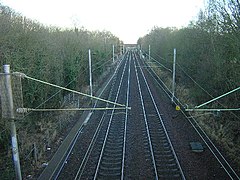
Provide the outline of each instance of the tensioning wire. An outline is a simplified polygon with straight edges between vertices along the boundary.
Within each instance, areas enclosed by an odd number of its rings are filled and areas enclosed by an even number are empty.
[[[230,111],[230,112],[233,115],[239,119],[239,118],[235,113],[231,112],[232,111],[239,111],[239,108],[227,108],[222,104],[219,102],[218,101],[219,97],[217,98],[215,98],[207,91],[199,84],[183,69],[184,68],[180,66],[179,63],[176,63],[181,70],[182,70],[184,74],[190,78],[195,84],[207,94],[211,97],[214,98],[214,99],[209,102],[206,103],[209,103],[213,101],[217,101],[220,105],[224,107],[226,109],[209,109],[211,110],[203,109],[199,110],[201,111],[205,110],[208,111],[216,110],[225,111]],[[156,62],[158,62],[161,66],[161,63],[160,63],[155,59],[152,57],[150,58],[152,59]],[[199,106],[199,107],[197,105],[195,108],[197,107],[198,108],[202,106],[206,104],[204,102],[204,104]],[[232,90],[235,91],[240,89],[238,88],[234,89],[236,90]],[[161,60],[162,59],[165,60],[165,59],[159,56]],[[190,110],[194,110],[192,109],[187,109],[188,111]],[[232,92],[233,91],[229,92],[232,93]],[[221,99],[221,96],[220,97]]]
[[[105,102],[111,104],[123,107],[124,107],[128,108],[125,105],[117,103],[107,100],[94,96],[89,95],[81,92],[79,92],[75,90],[70,89],[63,87],[47,82],[31,77],[24,74],[20,73],[22,77],[38,82],[44,84],[54,87],[64,90],[78,94],[84,96],[94,99]]]
[[[130,109],[128,110],[132,109],[129,107],[125,108],[127,107],[116,107],[110,108],[112,107],[105,107],[91,108],[85,107],[87,108],[73,108],[57,109],[42,109],[26,108],[18,108],[17,111],[19,113],[25,113],[33,111],[34,112],[43,112],[58,111],[85,111],[100,110],[104,111],[105,110],[121,110]]]

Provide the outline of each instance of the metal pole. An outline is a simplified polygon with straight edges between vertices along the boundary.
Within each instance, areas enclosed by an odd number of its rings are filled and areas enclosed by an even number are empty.
[[[113,59],[113,63],[114,61],[114,57],[115,53],[114,50],[115,52],[114,46],[113,44],[112,48],[113,54],[112,53]]]
[[[4,65],[4,73],[6,73],[5,85],[7,90],[8,103],[7,104],[9,105],[8,109],[10,113],[11,125],[11,133],[12,149],[14,165],[15,169],[16,179],[21,180],[22,180],[20,164],[18,148],[17,137],[16,132],[16,128],[14,120],[14,109],[12,93],[11,79],[10,70],[10,65]]]
[[[89,79],[90,93],[91,98],[93,95],[92,81],[92,73],[91,60],[91,51],[89,48]]]
[[[174,60],[173,65],[173,74],[172,89],[172,96],[171,101],[174,102],[175,92],[175,78],[176,64],[176,48],[174,48],[174,58],[173,62]]]
[[[149,61],[151,58],[151,45],[149,45]]]
[[[108,38],[104,37],[104,49],[106,55],[106,43],[107,39]]]

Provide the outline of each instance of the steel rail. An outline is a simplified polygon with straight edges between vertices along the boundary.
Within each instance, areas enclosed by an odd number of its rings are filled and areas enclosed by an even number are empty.
[[[126,145],[127,133],[127,129],[128,113],[128,109],[126,109],[125,112],[125,118],[124,131],[124,135],[123,150],[122,165],[121,180],[125,179],[124,178],[124,169],[125,161]],[[129,97],[130,89],[130,85],[131,69],[131,57],[129,60],[128,78],[127,87],[127,94],[126,105],[128,108],[129,102]]]
[[[144,118],[146,128],[148,139],[150,150],[153,166],[154,169],[155,179],[158,180],[158,174],[157,170],[156,163],[154,155],[153,148],[151,140],[150,133],[147,121],[146,111],[145,109],[143,97],[141,88],[139,79],[138,72],[137,70],[135,61],[134,60],[135,75],[136,73],[138,88],[139,92],[141,101],[142,110]]]
[[[75,137],[74,138],[74,139],[71,145],[70,144],[70,149],[68,150],[66,155],[64,159],[62,159],[61,163],[62,161],[62,163],[59,170],[57,171],[55,176],[52,178],[55,180],[57,180],[58,176],[59,176],[65,164],[65,163],[69,157],[76,143],[76,142],[78,139],[80,135],[82,130],[83,130],[83,126],[81,126],[81,127],[78,131]]]
[[[194,117],[192,116],[189,117],[186,113],[186,112],[181,109],[180,110],[181,112],[185,117],[197,133],[204,143],[208,148],[213,155],[222,167],[227,174],[228,174],[229,178],[233,180],[235,178],[233,177],[234,175],[236,179],[239,179],[240,180],[240,178],[239,176],[231,166],[224,156],[222,154],[220,151],[208,136],[202,128],[198,123]],[[165,84],[156,74],[153,69],[150,68],[150,69],[151,70],[147,69],[149,73],[156,82],[160,88],[164,91],[167,96],[171,99],[171,96],[169,95],[170,91]],[[155,73],[155,77],[156,75],[158,79],[156,79],[152,73]],[[193,124],[195,123],[197,126],[197,127]],[[159,81],[162,83],[161,85],[159,82]],[[226,169],[230,169],[231,173],[230,171]],[[193,122],[191,120],[192,118]],[[225,164],[227,165],[224,165]]]
[[[51,176],[54,180],[56,180],[62,171],[64,167],[66,161],[69,157],[71,152],[72,152],[73,148],[75,145],[80,134],[80,130],[81,132],[83,128],[83,125],[82,125],[79,130],[76,134],[73,139],[73,144],[72,142],[70,146],[69,146],[67,151],[66,151],[64,156],[56,167],[54,171]],[[116,75],[121,65],[122,61],[123,62],[122,59],[116,68],[113,74],[106,84],[103,88],[98,96],[99,97],[103,96],[102,95],[105,91],[109,85],[110,83]],[[97,106],[98,100],[95,100],[94,106],[93,107],[95,108]],[[60,167],[57,172],[57,168],[59,167],[60,165]],[[55,173],[55,177],[54,175]]]
[[[97,138],[98,134],[99,136],[100,129],[103,123],[104,117],[105,119],[106,112],[104,112],[101,118],[100,123],[99,123],[95,132],[90,143],[86,152],[83,159],[75,176],[74,180],[81,179],[83,171],[84,170],[91,153],[96,142]],[[109,98],[108,98],[109,100],[113,87],[113,83],[112,86],[109,96]],[[118,71],[115,71],[114,76],[116,76],[116,72]],[[119,62],[119,66],[120,68],[120,64]],[[122,60],[121,63],[123,62]],[[113,77],[112,75],[112,77],[111,80]]]
[[[107,129],[104,140],[101,151],[97,165],[96,170],[95,168],[94,180],[96,180],[98,175],[99,170],[101,161],[102,161],[103,155],[104,150],[106,145],[107,139],[108,138],[110,129],[112,122],[114,114],[114,111],[116,110],[112,110],[110,118]],[[126,69],[127,61],[126,62],[124,66],[123,72],[121,77],[119,86],[117,92],[117,96],[116,94],[115,101],[113,102],[117,102],[120,92],[121,87],[122,85],[124,73]],[[115,103],[113,107],[117,106],[115,105]]]
[[[163,128],[167,138],[170,146],[172,150],[174,156],[177,164],[179,168],[182,178],[183,179],[185,180],[186,179],[184,174],[182,168],[175,151],[173,145],[169,136],[161,115],[157,106],[155,100],[153,96],[150,88],[144,73],[141,67],[140,68],[140,70],[143,77],[148,90],[150,96],[154,105],[155,109],[157,113],[161,124]],[[137,58],[136,59],[138,66],[140,66],[140,63],[139,62]]]
[[[103,123],[103,121],[105,117],[106,113],[104,112],[99,123],[95,132],[90,143],[86,152],[81,163],[75,176],[74,180],[81,179],[81,178],[83,171],[84,170],[90,155],[94,146],[98,135],[100,131],[100,129]]]

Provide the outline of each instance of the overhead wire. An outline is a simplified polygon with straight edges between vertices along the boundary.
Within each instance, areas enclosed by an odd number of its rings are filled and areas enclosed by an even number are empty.
[[[171,72],[172,74],[172,70],[166,67],[157,60],[152,57],[149,59],[153,59],[156,63],[158,63],[162,65],[162,67],[165,67],[163,68]],[[164,82],[159,78],[159,79],[168,91],[171,95],[172,93],[171,91]],[[180,100],[180,98],[179,100],[176,96],[174,97],[179,104],[183,107],[185,106],[183,104]],[[162,57],[158,56],[159,57],[163,60],[166,60]],[[154,74],[158,76],[156,72],[154,70]]]
[[[151,56],[150,59],[154,60],[155,62],[165,69],[171,72],[173,71],[167,67],[154,58]],[[158,56],[160,59],[165,60],[164,58],[157,55],[155,56]],[[149,54],[148,55],[145,51],[145,55],[146,53],[149,58]],[[153,52],[153,54],[154,54],[154,53]]]
[[[24,113],[32,111],[35,112],[42,112],[57,111],[87,111],[98,110],[102,111],[107,110],[122,110],[129,109],[129,110],[132,108],[128,107],[113,107],[115,108],[107,107],[96,107],[90,108],[92,107],[88,107],[84,108],[74,108],[68,109],[70,108],[58,109],[42,109],[26,108],[18,108],[17,111],[19,113]]]
[[[33,78],[21,73],[15,73],[24,78],[26,78],[35,81],[51,86],[64,90],[78,94],[94,99],[105,102],[109,104],[112,104],[123,107],[121,108],[113,108],[116,109],[131,109],[130,107],[126,107],[125,105],[117,103],[107,100],[94,96],[83,93],[70,89],[63,87],[50,83],[34,78]],[[20,108],[16,111],[20,113],[25,113],[31,111],[63,111],[67,110],[71,111],[88,110],[95,110],[93,109],[100,110],[113,109],[111,108],[83,108],[65,109],[40,109],[24,108]]]
[[[182,66],[181,67],[179,63],[176,63],[184,73],[186,76],[187,76],[200,88],[211,97],[214,98],[210,93],[206,90],[198,83],[184,70]],[[151,52],[153,54],[154,54],[161,59],[166,61],[166,62],[170,63],[172,62],[168,62],[167,60],[160,56],[156,54]],[[150,58],[154,59],[158,64],[160,62],[158,61],[152,57]],[[172,73],[172,70],[171,71]]]
[[[214,98],[211,94],[198,83],[187,73],[179,63],[176,63],[177,65],[187,77],[189,77],[194,83],[195,84],[202,90],[212,98]],[[231,111],[229,112],[237,118],[240,119],[240,117],[235,114],[235,113]],[[217,100],[215,101],[217,102],[223,107],[227,109],[229,109]],[[149,59],[153,59],[156,63],[158,63],[162,65],[160,62],[152,57]],[[164,60],[164,58],[160,56],[155,54],[155,55],[161,59],[166,61],[167,62],[165,58]],[[230,108],[234,111],[238,111],[240,109],[238,108]],[[177,99],[180,103],[181,104],[182,104],[179,99]],[[168,70],[170,69],[166,68],[164,68]],[[230,110],[226,110],[224,111],[228,111]],[[153,54],[155,53],[150,52]],[[221,109],[222,111],[224,110],[222,109]],[[146,54],[149,56],[147,53]]]
[[[200,88],[211,97],[214,98],[211,94],[207,91],[198,83],[182,68],[179,63],[176,63],[184,73],[186,75]],[[161,59],[166,61],[167,63],[168,61],[166,59],[154,53],[151,54],[154,54]],[[159,63],[159,61],[158,61],[152,57],[151,58],[153,59],[157,62]],[[172,73],[172,70],[171,71]]]
[[[214,98],[214,96],[213,96],[205,89],[198,83],[184,70],[182,66],[181,67],[179,63],[176,63],[181,70],[182,70],[184,74],[190,78],[195,84],[207,94],[212,98]],[[216,101],[217,103],[226,109],[228,109],[228,107],[227,107],[221,103],[217,100]],[[240,119],[240,117],[235,114],[234,112],[230,111],[230,113],[236,117],[238,119]],[[239,110],[237,109],[239,108],[230,108],[235,110],[233,111],[237,111],[235,109]],[[223,111],[223,109],[220,110]]]
[[[63,89],[60,89],[51,96],[42,102],[37,106],[36,105],[35,109],[38,109],[49,101],[61,92]],[[110,61],[112,60],[110,59],[108,60],[100,66],[96,68],[97,64],[96,66],[97,63],[95,63],[94,65],[93,63],[93,72],[99,69]],[[65,88],[67,87],[74,82],[78,77],[79,75],[77,76],[72,80],[63,87]],[[23,118],[24,119],[32,113],[34,111],[31,111],[27,113]],[[85,73],[88,69],[83,69],[85,70],[81,71],[81,74]],[[98,63],[101,63],[103,61],[105,60],[103,60],[99,62]]]
[[[184,70],[180,65],[179,63],[176,63],[178,67],[182,70],[184,74],[190,78],[195,84],[207,94],[211,97],[214,98],[210,93],[206,90],[198,83]]]
[[[0,134],[0,135],[4,133],[4,132],[8,130],[6,129],[5,129],[1,131]]]
[[[45,111],[45,112],[48,111],[77,111],[81,109],[81,110],[85,109],[83,110],[91,110],[95,109],[96,111],[96,107],[97,101],[95,101],[95,103],[94,108],[83,108],[67,109],[28,109],[24,108],[20,109],[17,109],[17,111],[21,110],[23,111],[27,110],[25,111],[31,111],[27,114],[29,114],[35,111],[42,111],[40,112]],[[99,95],[100,96],[101,96],[103,92],[109,84],[114,76],[115,76],[116,73],[118,68],[116,68],[114,73],[111,78],[110,78],[108,82],[104,87]],[[113,109],[108,107],[106,108],[108,109],[104,108],[97,108],[97,110],[104,110]],[[115,107],[115,109],[119,109],[119,110],[123,109],[127,109],[122,107],[119,108]],[[68,86],[68,84],[69,84],[73,81],[69,82],[66,86]],[[25,159],[29,157],[27,156],[29,155],[25,156]],[[62,91],[62,89],[60,89],[57,93],[60,91]],[[29,154],[30,154],[33,149],[32,149]],[[119,68],[119,65],[118,66]]]
[[[112,102],[98,97],[94,96],[84,93],[74,90],[70,89],[54,84],[41,80],[34,78],[23,74],[20,76],[24,76],[23,77],[37,82],[48,85],[54,87],[64,90],[75,93],[81,95],[94,99],[109,103],[110,104],[119,105],[117,106],[122,106],[124,107],[125,105],[117,103]]]

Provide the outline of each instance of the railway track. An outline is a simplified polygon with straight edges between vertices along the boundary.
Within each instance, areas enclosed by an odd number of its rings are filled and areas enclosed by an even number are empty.
[[[188,113],[183,110],[184,109],[184,105],[179,101],[175,97],[174,101],[175,100],[176,105],[180,105],[181,107],[180,111],[188,121],[199,136],[202,140],[205,145],[209,150],[214,157],[218,162],[227,175],[228,178],[233,180],[238,179],[240,179],[240,177],[235,171],[228,161],[214,143],[209,137],[198,123],[196,119]],[[149,72],[148,73],[155,82],[157,85],[166,95],[170,99],[172,98],[172,94],[171,92],[165,84],[157,74],[151,67],[152,66],[148,66],[146,62],[143,62],[144,66],[148,68],[145,69]]]
[[[116,166],[123,163],[118,160],[122,160],[122,153],[118,154],[122,149],[121,143],[124,131],[122,131],[124,124],[124,120],[126,115],[125,111],[115,110],[108,110],[99,115],[99,112],[94,112],[93,117],[85,129],[88,139],[92,140],[87,142],[83,140],[84,138],[79,139],[79,142],[74,146],[86,146],[87,143],[88,148],[84,149],[81,153],[77,152],[78,153],[73,152],[72,161],[71,163],[68,159],[69,164],[75,163],[76,154],[84,158],[78,159],[81,162],[78,166],[78,168],[73,168],[71,165],[65,168],[61,169],[61,172],[57,173],[60,174],[54,178],[57,179],[64,179],[67,177],[71,177],[71,179],[92,179],[106,176],[117,177],[121,177],[121,171],[115,172],[122,168]],[[122,99],[124,104],[125,98],[120,96],[126,96],[125,93],[122,93],[123,89],[126,85],[125,79],[126,73],[123,73],[126,71],[127,63],[125,59],[127,59],[129,55],[127,54],[121,64],[112,80],[112,84],[108,99],[117,102],[122,102],[118,99]],[[101,119],[96,123],[92,124],[94,121],[94,119]],[[94,130],[89,137],[90,132],[93,128]],[[110,104],[108,107],[112,107]],[[111,165],[115,165],[114,167]]]
[[[139,92],[140,93],[141,105],[144,119],[146,128],[146,133],[148,138],[149,150],[151,157],[150,157],[153,164],[155,178],[158,179],[158,178],[181,179],[185,179],[185,177],[171,141],[169,137],[159,109],[156,104],[156,101],[152,93],[145,76],[143,71],[140,65],[138,57],[134,53],[134,60],[135,58],[134,64]]]
[[[125,132],[126,127],[125,123],[127,120],[127,116],[128,110],[124,111],[118,111],[114,110],[110,111],[106,111],[105,122],[106,125],[101,128],[104,128],[100,132],[97,138],[97,142],[92,152],[88,158],[92,160],[86,163],[85,170],[84,168],[80,176],[76,177],[75,179],[121,179],[122,175],[122,169],[124,169],[124,163],[122,163],[124,156]],[[129,104],[125,101],[128,99],[127,96],[129,89],[129,75],[128,71],[129,67],[128,58],[127,58],[123,65],[124,65],[122,72],[118,74],[119,81],[112,86],[112,90],[110,100],[115,102],[119,102],[125,104]],[[127,56],[129,57],[129,53]]]
[[[164,117],[159,107],[160,100],[156,99],[152,87],[149,83],[149,77],[146,77],[146,71],[143,69],[144,63],[137,52],[130,50],[125,55],[108,84],[108,100],[130,106],[132,110],[114,110],[98,111],[92,112],[87,123],[80,128],[66,154],[59,166],[51,176],[51,179],[144,179],[187,179],[185,175],[185,170],[182,165],[176,152],[175,147],[169,134],[169,129],[166,127]],[[158,78],[152,69],[147,69],[149,75],[167,92],[165,87],[163,88],[161,80]],[[104,105],[96,101],[95,107]],[[107,104],[107,107],[115,107],[115,105]],[[236,179],[232,175],[228,175],[233,179]],[[198,134],[201,138],[202,134]],[[195,130],[198,131],[197,127]]]
[[[138,177],[154,179],[163,178],[168,178],[185,179],[181,168],[166,130],[162,121],[160,113],[156,106],[153,96],[141,69],[137,68],[138,60],[136,55],[131,51],[126,54],[125,58],[114,79],[110,91],[109,100],[127,105],[134,104],[135,113],[133,113],[127,109],[125,111],[115,110],[109,110],[102,113],[98,122],[97,128],[95,128],[90,142],[88,139],[88,148],[81,148],[83,158],[77,157],[81,155],[73,148],[79,149],[78,141],[84,138],[79,138],[71,149],[72,157],[68,157],[67,163],[71,164],[76,159],[81,160],[77,168],[75,168],[74,172],[70,171],[66,164],[59,170],[55,179],[62,179],[70,176],[74,179],[121,179]],[[139,132],[142,134],[135,140],[135,134]],[[138,98],[131,99],[131,94],[135,94]],[[141,156],[131,159],[128,155]],[[137,148],[139,153],[131,151]],[[131,84],[132,81],[136,82],[132,87]],[[139,124],[135,130],[131,130]],[[138,168],[139,164],[143,167]],[[140,175],[138,170],[141,170]],[[133,126],[129,127],[131,123]]]

